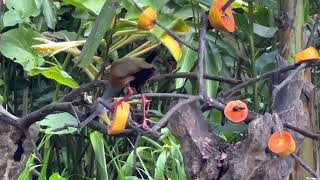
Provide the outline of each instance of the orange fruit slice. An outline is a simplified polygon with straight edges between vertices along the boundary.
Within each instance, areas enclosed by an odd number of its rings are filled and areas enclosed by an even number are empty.
[[[316,61],[320,59],[318,51],[313,47],[308,47],[310,48],[307,48],[297,53],[296,52],[295,59],[295,64],[300,64],[304,62],[312,60],[312,61]]]
[[[223,13],[222,8],[224,5],[224,0],[213,0],[209,11],[209,21],[212,27],[217,29],[229,32],[234,32],[235,30],[235,23],[231,8],[230,9],[230,5]]]
[[[281,133],[279,132],[275,132],[270,136],[268,144],[268,148],[274,153],[279,155],[280,156],[284,157],[288,156],[295,151],[296,145],[294,140],[291,135],[288,131],[282,131]]]
[[[229,101],[225,107],[224,110],[224,114],[226,118],[232,122],[237,123],[244,121],[248,115],[248,109],[247,105],[243,102],[239,100],[234,100],[236,101]]]
[[[151,7],[149,7],[145,9],[140,15],[138,19],[138,28],[142,30],[148,30],[152,29],[154,25],[157,18],[157,12]]]
[[[123,132],[125,128],[126,124],[128,120],[130,108],[130,104],[126,102],[122,102],[121,104],[116,107],[113,117],[113,120],[111,125],[108,129],[108,133],[109,135],[113,134],[117,134]]]

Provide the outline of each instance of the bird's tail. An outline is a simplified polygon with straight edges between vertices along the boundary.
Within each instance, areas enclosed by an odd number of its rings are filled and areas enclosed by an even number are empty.
[[[145,61],[149,63],[152,63],[153,59],[154,60],[158,53],[156,53],[158,52],[154,50],[152,51],[145,57]]]

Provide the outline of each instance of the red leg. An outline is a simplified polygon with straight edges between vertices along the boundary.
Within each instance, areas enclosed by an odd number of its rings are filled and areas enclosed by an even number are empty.
[[[145,96],[142,94],[140,95],[142,96],[141,99],[142,110],[143,116],[143,123],[138,125],[138,126],[143,128],[144,129],[150,129],[147,123],[146,112],[146,106],[147,104]]]
[[[133,95],[133,91],[131,87],[129,85],[127,95],[114,103],[113,102],[112,109],[114,109],[123,102],[129,99],[129,97]]]

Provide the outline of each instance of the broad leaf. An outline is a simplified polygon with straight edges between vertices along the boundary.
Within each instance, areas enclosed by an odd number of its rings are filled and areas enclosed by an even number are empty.
[[[83,68],[87,68],[93,61],[93,56],[94,56],[103,37],[108,29],[110,29],[113,22],[116,14],[116,10],[113,3],[116,3],[116,1],[106,0],[106,1],[101,12],[98,16],[94,24],[94,26],[90,33],[90,34],[82,50],[79,58],[79,62],[78,66]]]
[[[66,134],[75,132],[77,129],[78,128],[70,127],[69,128],[59,131],[53,131],[53,130],[58,128],[62,128],[66,125],[74,125],[74,126],[78,124],[77,121],[77,119],[68,113],[64,112],[65,113],[51,114],[45,117],[46,118],[38,122],[39,125],[42,126],[46,127],[44,132],[47,134]]]
[[[177,66],[178,72],[190,72],[195,62],[196,62],[197,54],[196,52],[185,46],[183,46],[182,49],[182,55],[180,61],[178,61]],[[188,43],[194,45],[195,45],[193,38],[193,33],[187,33],[184,40]],[[180,79],[176,79],[176,87],[177,89],[182,87],[185,81],[185,79],[181,78]]]
[[[57,173],[53,173],[49,178],[49,180],[68,180],[66,178],[59,175],[59,173],[55,172]]]
[[[274,59],[278,52],[277,50],[275,51],[274,51],[262,54],[260,57],[256,59],[256,61],[255,65],[258,72],[259,73],[263,73],[267,71],[272,69],[274,66]]]
[[[167,34],[163,35],[160,39],[161,43],[168,48],[168,49],[176,61],[179,61],[181,57],[182,51],[181,53],[181,49],[179,43],[177,41]]]
[[[51,0],[43,0],[43,4],[42,11],[44,15],[45,19],[46,22],[48,27],[52,29],[55,29],[55,25],[57,21],[56,17],[56,13],[54,7],[54,6]]]
[[[209,41],[208,41],[206,45],[206,52],[204,60],[204,72],[209,74],[218,75],[218,74],[221,70],[222,66],[222,62],[220,53],[216,45]],[[209,97],[215,97],[216,94],[218,89],[219,83],[220,82],[216,81],[205,80],[204,82],[206,93]]]
[[[63,1],[71,4],[77,7],[84,8],[89,10],[93,12],[98,15],[100,12],[103,6],[106,1],[107,0],[63,0]]]
[[[28,75],[32,76],[36,75],[41,74],[50,79],[52,79],[56,81],[61,84],[63,84],[72,88],[76,88],[79,87],[79,86],[68,73],[62,70],[55,66],[54,66],[50,68],[39,67],[33,69],[28,72]]]
[[[164,179],[165,171],[164,172],[165,168],[166,161],[168,157],[168,155],[169,155],[167,151],[162,151],[157,160],[156,164],[155,168],[156,166],[154,178],[156,180],[162,180]]]
[[[37,44],[38,42],[32,38],[38,37],[41,35],[37,32],[30,29],[24,28],[19,28],[17,29],[13,29],[6,32],[2,34],[0,38],[0,51],[3,55],[12,60],[13,60],[23,66],[24,70],[28,71],[33,68],[41,66],[44,62],[44,60],[41,55],[35,49],[31,48],[31,46]]]
[[[269,27],[254,23],[254,33],[262,37],[269,38],[273,37],[276,32],[277,32],[278,28],[276,27]]]
[[[95,154],[98,166],[98,170],[97,172],[101,178],[101,179],[108,180],[108,173],[106,163],[105,153],[104,146],[103,135],[100,133],[96,131],[95,131],[91,133],[90,136],[91,143]]]
[[[35,3],[34,0],[22,0],[24,1],[18,0],[6,0],[5,3],[7,7],[9,10],[4,14],[3,19],[4,26],[13,26],[19,23],[25,22],[29,22],[29,18],[37,16],[40,12]]]

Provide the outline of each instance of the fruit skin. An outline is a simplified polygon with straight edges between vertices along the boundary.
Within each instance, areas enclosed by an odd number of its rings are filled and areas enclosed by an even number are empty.
[[[247,118],[248,114],[248,109],[247,105],[243,102],[239,100],[234,100],[236,101],[229,101],[225,107],[224,110],[224,114],[227,119],[235,123],[239,123],[243,121]]]
[[[268,148],[274,153],[282,157],[286,157],[293,153],[295,151],[296,145],[294,140],[291,135],[288,131],[282,131],[281,133],[279,132],[275,132],[270,136],[268,144]]]
[[[140,15],[138,19],[138,28],[142,30],[148,30],[152,29],[154,25],[157,18],[157,12],[151,7],[149,7],[145,9]]]
[[[122,102],[121,104],[116,107],[112,122],[111,127],[108,128],[108,135],[115,134],[117,134],[123,132],[125,128],[129,116],[130,108],[130,104],[126,102]]]
[[[296,52],[295,59],[295,64],[300,64],[304,62],[312,60],[315,61],[320,59],[318,51],[313,47],[308,47],[310,48],[307,48],[297,53]]]
[[[224,4],[224,0],[213,0],[209,11],[209,21],[212,27],[217,29],[229,32],[234,32],[235,30],[235,23],[231,8],[229,6],[223,13],[222,8]]]

